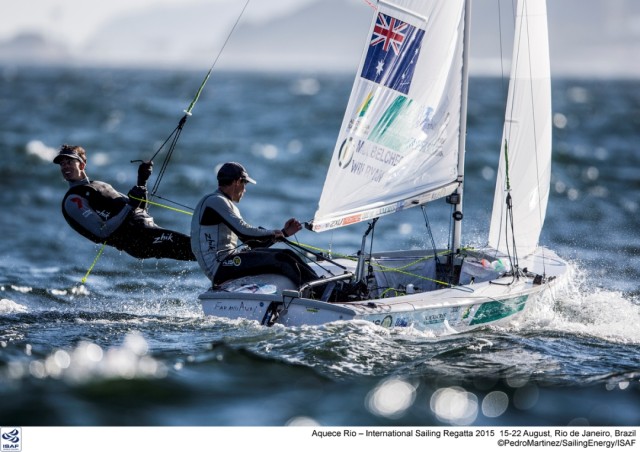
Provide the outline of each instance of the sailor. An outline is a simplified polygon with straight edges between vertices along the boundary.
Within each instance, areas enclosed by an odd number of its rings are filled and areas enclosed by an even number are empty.
[[[245,222],[235,203],[239,203],[246,191],[247,183],[256,184],[241,164],[234,162],[229,162],[222,165],[217,174],[218,188],[215,192],[205,195],[196,206],[192,220],[191,233],[191,246],[201,268],[215,286],[231,279],[268,273],[282,274],[298,285],[318,278],[314,271],[290,249],[268,248],[275,243],[298,232],[301,228],[300,222],[294,218],[287,220],[282,229],[271,230],[252,226]],[[243,243],[245,247],[240,247],[239,240]]]
[[[158,227],[147,211],[147,194],[146,183],[152,172],[152,162],[144,162],[139,165],[137,184],[125,195],[117,191],[108,183],[90,180],[85,171],[87,161],[86,152],[82,147],[64,144],[52,162],[60,165],[61,173],[70,186],[62,201],[62,212],[67,223],[77,232],[86,238],[96,243],[106,243],[138,259],[153,258],[166,258],[185,261],[194,261],[195,257],[191,251],[189,236],[178,232]]]

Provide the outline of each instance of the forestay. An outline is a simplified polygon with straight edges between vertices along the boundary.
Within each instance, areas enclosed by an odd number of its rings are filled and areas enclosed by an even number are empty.
[[[458,144],[460,125],[464,22],[464,0],[396,0],[380,2],[378,12],[374,18],[334,151],[313,224],[313,230],[320,231],[348,225],[425,203],[452,193],[458,185]]]
[[[523,0],[518,2],[510,83],[503,131],[502,150],[499,165],[489,237],[489,245],[503,252],[515,252],[523,256],[535,251],[545,218],[550,185],[551,161],[551,137],[552,129],[550,71],[546,7],[545,0]],[[511,226],[507,224],[506,198],[509,184],[512,199],[514,227],[517,237],[514,250]],[[507,174],[510,181],[508,185]]]

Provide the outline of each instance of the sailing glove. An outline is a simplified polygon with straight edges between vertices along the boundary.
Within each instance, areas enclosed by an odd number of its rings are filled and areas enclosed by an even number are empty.
[[[138,171],[137,186],[145,186],[148,180],[152,173],[153,167],[153,161],[143,162],[139,165]]]
[[[138,185],[133,187],[128,193],[129,201],[129,205],[134,209],[138,208],[142,208],[142,209],[146,208],[147,192],[146,187]]]

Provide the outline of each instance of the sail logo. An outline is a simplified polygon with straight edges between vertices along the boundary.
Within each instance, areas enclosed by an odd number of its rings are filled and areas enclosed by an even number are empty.
[[[370,125],[367,119],[367,114],[372,104],[374,96],[372,91],[369,91],[366,95],[360,106],[357,110],[356,117],[351,119],[348,124],[347,129],[352,133],[357,136],[366,136],[369,132]]]
[[[22,443],[22,435],[21,428],[12,427],[8,428],[4,428],[0,429],[0,451],[15,451],[20,452]]]
[[[416,63],[418,59],[424,33],[423,30],[383,13],[378,13],[363,67],[361,77],[405,94],[409,91]]]
[[[447,128],[449,124],[447,111],[444,111],[445,116],[437,115],[433,107],[425,107],[404,96],[399,95],[386,109],[369,134],[367,139],[404,155],[417,151],[431,155],[436,155],[442,147],[441,135],[446,134]]]
[[[338,164],[340,168],[346,168],[350,164],[355,152],[356,153],[360,151],[365,143],[362,141],[354,142],[353,137],[347,137],[343,142],[340,148],[338,155]]]

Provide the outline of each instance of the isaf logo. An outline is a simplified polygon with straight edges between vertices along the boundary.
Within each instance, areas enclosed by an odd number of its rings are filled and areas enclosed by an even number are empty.
[[[0,447],[1,451],[6,451],[21,452],[21,428],[10,427],[12,428],[2,428],[0,432]]]

